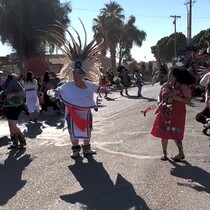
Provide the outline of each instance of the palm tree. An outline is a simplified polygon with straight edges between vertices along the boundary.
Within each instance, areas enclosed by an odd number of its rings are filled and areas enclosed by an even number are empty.
[[[110,3],[109,4],[105,4],[105,7],[100,10],[101,16],[103,16],[107,18],[107,19],[110,18],[115,18],[113,19],[119,20],[120,23],[125,18],[123,14],[122,14],[124,11],[122,7],[116,2],[114,1],[110,1]]]
[[[104,40],[104,50],[109,49],[110,51],[111,60],[112,66],[115,70],[116,66],[116,49],[120,39],[121,32],[121,28],[123,25],[124,16],[123,13],[123,8],[116,2],[112,1],[108,4],[105,4],[105,7],[100,10],[100,14],[97,19],[94,19],[94,24],[93,28],[98,34],[98,36],[101,36]]]
[[[130,16],[128,22],[122,26],[122,30],[119,45],[119,65],[120,65],[122,60],[125,55],[129,57],[130,55],[130,50],[132,49],[133,45],[134,44],[139,47],[141,47],[143,42],[146,38],[146,34],[143,30],[139,30],[134,24],[135,24],[136,19],[134,16]]]

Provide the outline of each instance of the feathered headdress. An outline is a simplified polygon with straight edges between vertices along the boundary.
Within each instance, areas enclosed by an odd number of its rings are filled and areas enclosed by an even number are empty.
[[[187,49],[186,54],[183,60],[184,68],[185,66],[188,70],[189,69],[193,66],[196,67],[197,71],[201,73],[206,73],[210,65],[210,56],[207,52],[206,54],[206,49],[203,49],[198,52],[195,48],[189,50],[188,51]]]
[[[52,29],[49,33],[52,38],[54,39],[53,44],[54,44],[62,51],[65,56],[65,63],[59,74],[62,79],[69,81],[73,80],[73,71],[79,69],[85,72],[86,78],[94,82],[98,82],[100,77],[100,66],[101,64],[98,58],[99,52],[101,50],[101,46],[103,42],[103,40],[99,43],[95,40],[95,35],[93,39],[88,45],[87,42],[87,35],[86,30],[82,21],[79,19],[83,28],[85,37],[84,45],[82,47],[82,44],[80,36],[76,29],[75,28],[71,27],[76,34],[77,36],[78,42],[76,42],[76,41],[72,34],[64,25],[57,21],[56,20],[56,24],[51,25],[51,29]],[[65,31],[69,37],[69,41],[65,36]],[[63,33],[60,33],[61,29]]]

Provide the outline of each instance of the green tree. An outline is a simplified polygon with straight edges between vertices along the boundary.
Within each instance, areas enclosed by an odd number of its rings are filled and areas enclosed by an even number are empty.
[[[119,42],[119,65],[120,65],[122,60],[124,57],[124,56],[128,57],[130,56],[130,52],[133,46],[133,44],[138,45],[136,46],[141,47],[143,42],[146,38],[146,34],[144,31],[140,30],[134,25],[136,20],[137,19],[133,16],[130,16],[127,23],[126,23],[122,26],[120,39]]]
[[[58,0],[0,0],[0,35],[1,41],[4,45],[6,43],[16,50],[18,55],[21,60],[27,59],[38,56],[41,54],[45,53],[46,47],[50,45],[40,37],[44,36],[42,31],[49,31],[49,24],[52,24],[56,20],[60,21],[63,25],[67,26],[69,24],[68,13],[71,12],[70,4],[68,2],[63,4]]]
[[[154,55],[154,56],[159,63],[161,63],[161,59],[162,60],[166,62],[172,61],[172,59],[174,56],[174,34],[169,35],[171,36],[164,37],[159,40],[156,45],[151,47],[151,50]],[[176,33],[177,55],[177,56],[182,55],[183,55],[187,45],[187,41],[186,36],[182,33]]]
[[[196,46],[197,49],[201,49],[209,47],[208,46],[208,42],[210,42],[210,27],[209,29],[200,31],[198,34],[193,37],[193,45]]]

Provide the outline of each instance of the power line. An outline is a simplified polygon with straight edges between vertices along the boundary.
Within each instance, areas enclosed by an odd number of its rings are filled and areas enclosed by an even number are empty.
[[[159,16],[144,14],[143,15],[137,14],[127,14],[127,13],[123,15],[127,16],[131,16],[132,15],[138,17],[152,18],[156,18],[169,19],[169,17],[167,16]],[[96,11],[97,10],[92,10],[80,8],[74,8],[73,6],[72,10],[76,10],[89,12],[98,13],[100,12],[100,10]],[[198,17],[192,17],[195,19],[210,19],[210,16],[202,16],[204,17],[200,16],[196,16]],[[193,3],[195,3],[194,1]]]
[[[143,17],[156,18],[167,18],[169,17],[163,16],[158,16],[146,15],[132,14],[123,14],[126,16],[131,16],[131,15]],[[99,13],[101,11],[99,10],[100,11],[86,9],[80,8],[72,8],[72,10],[86,11],[89,12]]]
[[[168,17],[164,16],[160,16],[150,15],[146,15],[132,14],[123,14],[126,16],[131,16],[132,15],[137,17],[137,16],[141,17],[156,18],[167,18],[168,20]],[[76,10],[90,12],[99,13],[100,11],[99,9],[99,11],[87,9],[80,8],[74,7],[73,6],[72,10]]]

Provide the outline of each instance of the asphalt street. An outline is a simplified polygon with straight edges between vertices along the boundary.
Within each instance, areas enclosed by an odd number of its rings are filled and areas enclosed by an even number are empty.
[[[137,89],[132,87],[129,91],[129,96],[120,96],[119,92],[115,92],[107,96],[116,100],[108,100],[102,99],[98,112],[93,111],[94,123],[92,138],[92,147],[97,150],[97,155],[78,158],[76,161],[70,158],[71,146],[67,130],[63,130],[63,115],[58,116],[51,111],[39,116],[38,123],[28,122],[26,117],[23,113],[19,123],[27,138],[27,150],[17,150],[9,151],[7,147],[9,143],[9,131],[5,120],[0,120],[0,210],[7,210],[115,210],[205,210],[210,209],[210,141],[202,132],[202,125],[195,121],[195,115],[205,107],[198,99],[193,99],[191,105],[187,106],[187,114],[185,138],[183,142],[186,160],[180,163],[176,163],[170,159],[166,161],[161,161],[160,157],[162,153],[160,140],[151,136],[150,132],[155,116],[153,109],[145,118],[140,112],[155,103],[160,89],[160,85],[144,85],[141,99],[136,97]],[[169,141],[169,155],[178,154],[174,141]]]

